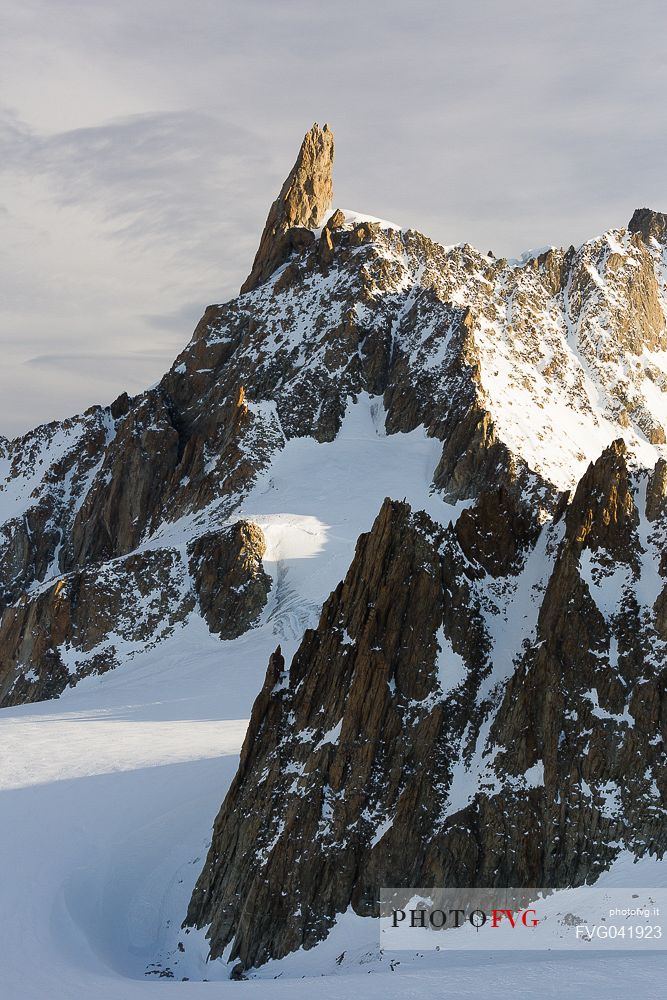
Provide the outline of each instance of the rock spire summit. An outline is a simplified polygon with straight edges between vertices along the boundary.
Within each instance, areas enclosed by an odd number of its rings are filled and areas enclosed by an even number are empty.
[[[242,293],[251,291],[267,280],[288,258],[292,251],[310,241],[309,229],[318,227],[332,204],[332,174],[334,151],[334,136],[326,123],[322,128],[316,122],[305,136],[295,163],[270,209],[251,272],[241,288]]]

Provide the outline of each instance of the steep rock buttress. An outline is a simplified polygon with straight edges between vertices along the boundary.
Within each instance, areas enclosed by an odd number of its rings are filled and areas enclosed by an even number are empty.
[[[314,243],[314,237],[310,230],[319,226],[332,203],[332,172],[334,152],[334,137],[327,125],[321,128],[316,122],[305,136],[295,163],[270,209],[251,272],[241,288],[241,293],[251,291],[268,279],[290,256],[293,250]]]

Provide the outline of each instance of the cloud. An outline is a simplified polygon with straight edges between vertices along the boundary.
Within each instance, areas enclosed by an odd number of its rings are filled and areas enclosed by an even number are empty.
[[[104,366],[111,364],[115,364],[127,367],[143,362],[152,362],[156,356],[162,359],[162,352],[157,350],[152,352],[130,352],[126,354],[97,352],[85,353],[58,353],[38,355],[27,359],[23,364],[46,369],[59,369],[70,371],[77,369],[99,375]]]
[[[146,245],[155,240],[171,239],[182,253],[200,252],[214,234],[239,221],[237,206],[252,195],[252,182],[262,170],[261,142],[252,132],[209,113],[194,111],[138,114],[98,125],[49,135],[39,133],[5,109],[0,112],[0,162],[2,172],[47,181],[54,204],[63,207],[87,205],[93,207],[117,238]],[[227,195],[230,179],[234,177],[235,189],[233,202]],[[221,215],[211,209],[219,203],[227,212]]]
[[[166,313],[148,314],[143,315],[142,319],[150,326],[161,331],[173,331],[180,335],[184,329],[193,329],[203,312],[206,304],[198,302],[193,302]]]

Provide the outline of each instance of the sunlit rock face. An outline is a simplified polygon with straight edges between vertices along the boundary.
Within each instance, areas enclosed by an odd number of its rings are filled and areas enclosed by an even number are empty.
[[[332,203],[333,193],[332,174],[333,170],[334,144],[333,134],[325,123],[322,129],[315,123],[305,136],[296,161],[269,213],[251,272],[241,288],[241,293],[251,291],[270,277],[276,269],[286,262],[294,251],[308,246],[315,240],[310,230],[320,226]]]

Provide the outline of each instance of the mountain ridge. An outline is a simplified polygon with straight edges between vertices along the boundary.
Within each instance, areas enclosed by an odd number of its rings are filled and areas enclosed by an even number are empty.
[[[365,391],[383,399],[388,432],[410,431],[420,424],[443,443],[442,459],[433,473],[434,485],[452,500],[471,498],[499,475],[512,490],[526,490],[542,519],[602,448],[621,433],[638,452],[639,464],[652,465],[664,454],[664,389],[667,384],[664,248],[655,241],[662,215],[640,210],[634,234],[611,233],[576,250],[551,250],[516,265],[482,255],[467,246],[442,248],[413,231],[402,232],[335,211],[309,244],[296,249],[261,285],[224,306],[208,306],[189,343],[157,386],[131,399],[124,393],[108,408],[92,407],[82,416],[36,429],[6,447],[4,494],[7,499],[0,560],[7,609],[31,589],[104,560],[130,554],[167,523],[199,515],[222,525],[273,453],[286,440],[306,433],[323,442],[334,439],[350,399]]]
[[[602,872],[622,848],[639,856],[665,850],[665,663],[667,659],[667,228],[662,214],[638,209],[629,226],[567,250],[550,249],[511,263],[467,246],[442,247],[417,232],[330,207],[333,134],[314,125],[268,218],[246,292],[227,303],[207,307],[189,342],[156,387],[0,444],[0,705],[15,705],[55,697],[93,675],[127,671],[149,651],[180,637],[208,635],[242,654],[244,639],[258,631],[276,647],[255,706],[239,769],[216,820],[210,852],[192,897],[185,924],[208,934],[206,958],[238,961],[237,974],[321,940],[347,908],[372,916],[382,880],[459,880],[459,884],[577,884]],[[171,968],[198,937],[193,936],[165,956]],[[511,832],[532,829],[533,849]],[[287,885],[282,902],[272,888]]]

